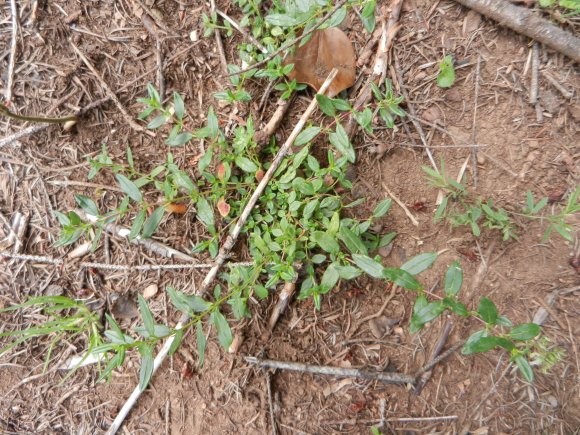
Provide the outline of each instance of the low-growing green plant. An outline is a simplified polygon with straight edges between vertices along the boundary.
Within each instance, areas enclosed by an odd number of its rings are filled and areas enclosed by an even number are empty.
[[[454,84],[456,76],[454,66],[453,57],[450,55],[446,55],[439,65],[439,71],[437,77],[437,85],[442,88],[450,88]]]
[[[512,216],[520,216],[530,219],[538,219],[548,221],[548,226],[543,238],[548,237],[553,230],[569,241],[573,241],[573,227],[565,221],[576,213],[580,212],[580,185],[571,194],[565,207],[558,212],[543,216],[539,216],[539,212],[548,204],[548,198],[543,198],[536,203],[532,193],[528,191],[526,195],[526,204],[521,213],[506,210],[495,205],[491,199],[486,200],[472,195],[465,184],[456,181],[446,174],[445,163],[441,159],[440,170],[436,171],[428,167],[422,167],[431,185],[446,192],[435,213],[435,222],[444,218],[454,226],[469,226],[475,236],[481,236],[481,227],[500,231],[505,241],[518,238]]]

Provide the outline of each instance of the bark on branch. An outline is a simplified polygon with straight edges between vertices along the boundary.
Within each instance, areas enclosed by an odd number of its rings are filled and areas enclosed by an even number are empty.
[[[516,32],[531,38],[565,55],[576,62],[580,64],[580,39],[543,19],[531,11],[522,7],[515,6],[506,0],[454,0],[457,2],[483,15],[496,21],[501,25],[510,28]]]

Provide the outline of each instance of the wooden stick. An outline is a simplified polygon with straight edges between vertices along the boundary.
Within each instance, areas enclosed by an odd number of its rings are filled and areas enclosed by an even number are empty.
[[[218,28],[214,28],[214,33],[216,44],[222,67],[224,74],[228,75],[228,65],[227,60],[225,54],[223,43],[221,37],[221,33]],[[210,8],[212,13],[216,13],[216,7],[215,0],[210,0]]]
[[[333,376],[341,378],[346,377],[351,377],[360,378],[368,380],[376,380],[384,383],[393,384],[414,384],[416,379],[414,376],[401,373],[373,371],[366,369],[355,369],[327,366],[318,366],[293,362],[287,362],[271,360],[263,360],[253,357],[246,357],[245,360],[251,364],[263,368],[269,368],[278,369]]]
[[[295,273],[294,279],[290,282],[286,282],[283,287],[282,291],[278,295],[278,300],[274,308],[271,313],[268,324],[271,331],[273,330],[279,318],[283,313],[286,309],[291,299],[295,292],[299,273],[302,267],[302,264],[299,264],[294,267]]]
[[[317,101],[315,96],[291,133],[274,158],[270,167],[256,188],[241,214],[232,231],[227,237],[219,252],[214,265],[207,274],[200,288],[196,291],[196,295],[203,296],[209,289],[220,269],[228,257],[252,210],[292,145],[294,141],[305,125],[317,106]],[[109,429],[108,434],[114,435],[117,431],[143,391],[138,385],[132,393],[122,408]],[[172,335],[164,344],[154,361],[152,377],[165,359],[174,340]],[[334,68],[320,88],[319,93],[324,94],[336,76],[338,70]],[[174,329],[182,329],[189,319],[188,314],[184,313]]]
[[[11,11],[12,17],[12,27],[11,40],[10,55],[8,69],[8,74],[7,83],[5,91],[5,100],[7,104],[11,101],[12,97],[12,92],[14,76],[14,71],[16,59],[16,53],[17,49],[19,21],[16,0],[10,0]]]
[[[496,21],[501,25],[510,28],[516,32],[526,36],[544,44],[549,47],[565,55],[576,62],[580,64],[580,39],[572,34],[558,27],[539,17],[535,12],[525,8],[516,6],[505,0],[454,0],[464,6],[474,10],[483,15]]]
[[[448,318],[445,323],[439,338],[432,351],[429,359],[429,363],[431,363],[438,357],[442,350],[448,338],[452,328],[453,324]],[[421,374],[420,378],[418,380],[414,390],[414,395],[419,395],[424,387],[432,376],[432,369],[429,369]]]
[[[417,220],[414,216],[406,206],[399,198],[392,193],[385,183],[381,184],[385,190],[391,197],[403,210],[414,226],[418,227],[419,226],[419,222]]]
[[[478,99],[479,95],[480,85],[479,83],[480,77],[481,55],[478,55],[478,57],[475,75],[475,89],[474,104],[472,126],[472,132],[471,139],[473,144],[477,144],[477,123],[476,125],[477,117]],[[473,147],[471,151],[472,171],[474,183],[474,187],[477,188],[478,180],[477,155],[477,148]]]

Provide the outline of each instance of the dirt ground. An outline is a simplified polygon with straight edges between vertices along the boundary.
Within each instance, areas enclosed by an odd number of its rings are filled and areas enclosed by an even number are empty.
[[[571,244],[556,234],[544,241],[545,222],[517,220],[518,241],[505,242],[493,231],[476,238],[469,231],[433,221],[437,191],[428,185],[421,167],[430,165],[414,126],[407,120],[409,135],[400,122],[395,130],[382,130],[373,138],[356,135],[357,174],[351,196],[368,198],[365,206],[353,211],[359,218],[368,216],[379,199],[387,197],[386,187],[408,207],[419,223],[415,227],[398,205],[381,222],[384,231],[398,231],[392,252],[386,253],[383,264],[396,267],[421,252],[442,252],[434,266],[420,277],[429,289],[439,282],[451,260],[460,259],[465,275],[463,300],[472,306],[485,294],[493,299],[501,312],[515,322],[530,322],[541,307],[550,313],[542,328],[546,336],[567,353],[548,375],[537,372],[534,384],[525,383],[500,350],[467,357],[457,352],[438,365],[420,396],[400,386],[279,371],[268,373],[248,366],[243,356],[266,356],[271,359],[347,367],[364,367],[412,373],[427,361],[447,318],[436,320],[418,335],[407,331],[414,296],[398,289],[383,315],[399,322],[386,337],[377,340],[365,321],[355,332],[352,325],[377,312],[393,289],[362,276],[326,296],[318,313],[309,301],[294,301],[269,338],[264,332],[272,301],[252,305],[253,317],[233,326],[245,339],[237,355],[230,355],[209,339],[205,367],[197,373],[195,344],[191,338],[162,366],[123,426],[123,433],[249,433],[272,433],[274,420],[279,434],[370,433],[370,427],[382,424],[382,433],[573,434],[580,429],[580,367],[579,236]],[[532,42],[450,1],[432,1],[405,2],[389,71],[397,89],[405,85],[417,116],[430,122],[422,127],[437,161],[443,157],[453,177],[471,156],[475,128],[477,150],[477,188],[470,162],[466,178],[477,194],[509,210],[521,210],[527,189],[538,197],[549,196],[556,209],[580,183],[580,67],[553,51],[540,47],[539,103],[542,119],[538,120],[536,107],[529,103]],[[144,28],[141,1],[91,2],[63,0],[40,3],[32,15],[29,2],[22,2],[20,42],[15,74],[13,110],[59,117],[108,96],[102,84],[71,49],[72,41],[90,60],[132,118],[143,108],[136,101],[157,78],[156,41]],[[0,215],[8,222],[17,211],[30,217],[21,253],[62,259],[70,249],[54,248],[59,227],[51,212],[73,209],[75,192],[98,198],[101,205],[112,207],[117,201],[113,177],[104,174],[87,183],[87,156],[95,156],[105,143],[112,155],[123,160],[127,144],[132,147],[136,164],[148,169],[162,162],[168,149],[161,137],[153,138],[135,131],[110,100],[87,112],[72,132],[55,125],[0,148]],[[38,339],[18,347],[0,358],[0,429],[2,433],[104,433],[138,381],[138,356],[131,354],[109,383],[94,383],[99,375],[94,367],[82,368],[69,378],[57,366],[82,350],[82,342],[62,341],[46,373],[42,371],[49,341]],[[155,315],[172,325],[177,319],[163,291],[168,285],[189,292],[205,277],[202,272],[158,271],[134,272],[79,269],[79,258],[59,265],[3,257],[0,269],[0,304],[5,306],[54,291],[73,297],[88,297],[109,301],[111,293],[134,296],[153,283],[161,289],[150,301]],[[208,105],[219,107],[218,116],[233,122],[251,111],[264,124],[276,101],[273,95],[262,118],[255,103],[230,107],[217,106],[212,94],[225,87],[214,37],[204,38],[200,15],[207,7],[200,1],[176,13],[181,2],[162,0],[147,3],[160,12],[167,31],[160,35],[167,95],[175,91],[185,96],[188,129],[204,126]],[[133,265],[170,263],[122,239],[109,237],[104,246],[81,260]],[[196,241],[193,216],[169,217],[157,239],[187,253]],[[448,91],[436,86],[437,61],[450,52],[458,63],[456,84]],[[4,87],[10,47],[11,18],[9,4],[2,5],[0,48]],[[0,314],[0,332],[31,326],[39,314],[27,310]],[[303,90],[277,134],[285,138],[313,94]],[[368,38],[354,13],[345,28],[359,54]],[[183,148],[172,148],[179,166],[187,170],[200,153],[195,141]],[[446,348],[469,336],[477,325],[456,318]],[[243,37],[235,33],[231,38],[223,37],[227,61],[240,64],[235,47]],[[2,118],[2,137],[22,130],[29,125]],[[235,3],[224,0],[217,5],[233,17],[241,18]],[[248,88],[257,101],[262,95],[264,82],[254,81]],[[474,117],[476,65],[480,56],[480,88]],[[574,95],[568,99],[546,79],[546,73]],[[404,84],[395,79],[394,57],[400,63]],[[381,156],[371,152],[371,146],[382,145],[388,149]],[[571,222],[577,231],[580,221],[576,215]],[[0,240],[7,233],[0,222]],[[366,76],[368,66],[357,71]],[[389,2],[377,2],[388,10]]]

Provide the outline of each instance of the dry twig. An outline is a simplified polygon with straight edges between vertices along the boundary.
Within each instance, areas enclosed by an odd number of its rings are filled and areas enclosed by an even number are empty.
[[[477,144],[477,117],[478,101],[480,85],[479,83],[480,77],[481,55],[478,55],[478,57],[475,75],[475,84],[474,107],[473,112],[472,131],[472,135],[471,139],[473,144]],[[471,152],[472,162],[472,170],[474,183],[474,187],[477,188],[478,179],[477,156],[477,147],[473,147]]]
[[[414,226],[418,227],[419,226],[419,222],[417,220],[414,216],[406,206],[399,198],[392,193],[385,183],[382,183],[383,187],[385,190],[391,197],[403,210]]]
[[[294,294],[296,289],[296,285],[299,275],[302,264],[295,265],[295,273],[294,280],[290,282],[286,282],[283,287],[282,291],[278,294],[278,301],[273,309],[268,323],[270,330],[274,328],[279,318],[283,313],[286,309],[291,299]]]
[[[17,52],[18,34],[19,24],[18,11],[17,7],[16,0],[10,0],[10,4],[12,17],[12,29],[11,36],[10,57],[9,59],[7,83],[5,91],[5,100],[7,104],[11,101],[12,97],[12,92],[14,77],[14,71],[16,59]]]

